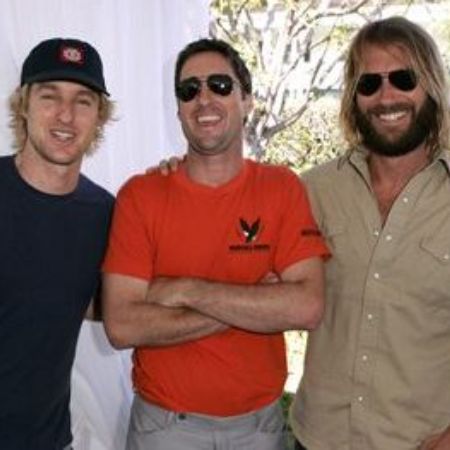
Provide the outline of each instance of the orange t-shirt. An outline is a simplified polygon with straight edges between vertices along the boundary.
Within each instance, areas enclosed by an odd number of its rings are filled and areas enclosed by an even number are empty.
[[[289,266],[303,259],[329,254],[313,219],[305,189],[295,174],[285,168],[245,161],[244,167],[235,178],[225,185],[215,188],[197,184],[188,178],[183,168],[168,176],[163,176],[158,173],[135,176],[124,185],[118,194],[113,220],[109,246],[103,268],[105,272],[122,274],[150,280],[157,276],[194,277],[223,282],[246,284],[256,284],[269,272],[280,273]],[[146,400],[170,410],[191,412],[221,416],[237,415],[258,409],[272,402],[281,394],[287,373],[283,333],[263,334],[232,328],[226,331],[186,343],[163,347],[143,347],[135,349],[133,360],[133,380],[135,388]]]

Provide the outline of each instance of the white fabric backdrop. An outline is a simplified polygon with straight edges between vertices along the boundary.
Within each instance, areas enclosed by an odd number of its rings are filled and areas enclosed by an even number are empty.
[[[0,18],[0,154],[11,154],[11,135],[7,125],[8,117],[6,105],[7,98],[18,83],[21,64],[31,48],[41,40],[52,37],[73,37],[88,40],[98,49],[103,59],[107,87],[117,105],[116,116],[118,120],[106,129],[106,140],[94,155],[85,161],[83,172],[115,194],[120,185],[132,174],[141,171],[168,155],[183,153],[185,145],[177,121],[172,84],[174,63],[177,52],[189,41],[206,35],[208,23],[208,0],[2,0]],[[85,323],[82,328],[73,375],[73,398],[72,407],[75,450],[123,450],[131,397],[129,352],[116,352],[109,346],[101,324]]]

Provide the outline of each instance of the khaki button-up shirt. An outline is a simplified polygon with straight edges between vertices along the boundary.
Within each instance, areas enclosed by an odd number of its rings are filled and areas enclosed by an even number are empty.
[[[326,267],[326,312],[322,325],[309,336],[304,375],[291,412],[292,425],[297,438],[310,450],[415,450],[422,440],[450,425],[450,198],[449,153],[443,152],[427,167],[411,179],[394,203],[384,226],[371,188],[365,152],[360,149],[347,156],[312,170],[305,177],[316,219],[329,244],[333,255]]]

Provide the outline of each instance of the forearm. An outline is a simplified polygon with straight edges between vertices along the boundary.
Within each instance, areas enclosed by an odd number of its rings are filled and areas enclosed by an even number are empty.
[[[189,306],[197,311],[208,315],[231,326],[257,332],[268,333],[284,331],[292,329],[315,329],[322,315],[323,305],[318,295],[308,291],[307,287],[298,282],[285,282],[272,285],[256,285],[252,286],[225,284],[201,281],[197,280],[195,289],[190,292]]]
[[[284,270],[280,277],[280,282],[270,284],[262,283],[255,285],[243,285],[210,281],[194,278],[157,279],[153,281],[156,288],[152,290],[151,301],[158,304],[171,307],[186,307],[215,319],[230,326],[254,332],[271,333],[294,329],[314,329],[320,321],[323,314],[324,306],[323,277],[323,264],[320,258],[313,258],[292,264]]]
[[[140,302],[128,307],[123,312],[118,311],[112,318],[105,314],[105,324],[111,343],[117,348],[122,348],[148,346],[167,346],[195,340],[225,330],[226,326],[217,320],[187,308],[169,308],[159,305]]]
[[[166,346],[194,340],[219,332],[227,328],[224,324],[215,319],[186,307],[170,308],[155,303],[152,299],[154,291],[158,289],[158,283],[148,283],[147,281],[119,274],[105,274],[103,288],[103,317],[107,335],[113,346],[121,348],[144,346]]]

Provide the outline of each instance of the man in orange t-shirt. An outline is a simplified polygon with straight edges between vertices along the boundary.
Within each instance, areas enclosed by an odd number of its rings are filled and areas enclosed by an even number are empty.
[[[104,265],[104,318],[107,333],[113,345],[119,348],[134,347],[133,378],[136,394],[133,405],[127,442],[127,450],[154,450],[241,449],[276,450],[284,448],[283,435],[284,424],[278,402],[287,375],[283,331],[291,329],[315,329],[323,314],[323,259],[328,252],[311,214],[305,190],[298,178],[288,169],[256,163],[243,158],[243,123],[251,108],[251,76],[234,48],[219,40],[203,39],[190,44],[179,54],[175,71],[175,82],[179,116],[188,144],[187,158],[178,171],[167,176],[156,173],[137,176],[128,181],[118,194],[109,247]]]

